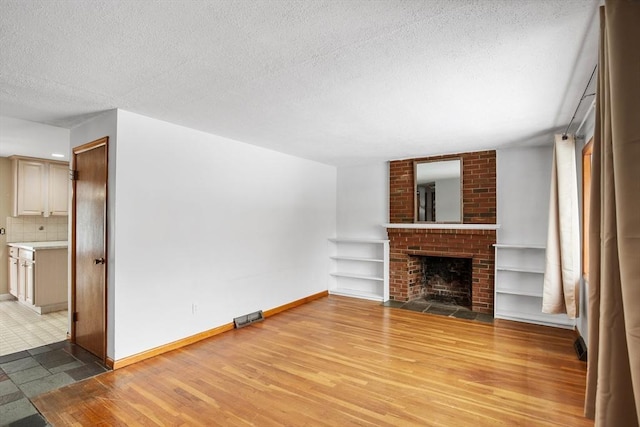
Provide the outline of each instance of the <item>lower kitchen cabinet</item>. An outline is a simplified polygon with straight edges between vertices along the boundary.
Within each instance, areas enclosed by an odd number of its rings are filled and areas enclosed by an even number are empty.
[[[40,314],[67,309],[68,291],[67,247],[59,247],[33,250],[25,248],[10,247],[9,256],[9,292],[18,299],[18,301]]]
[[[19,297],[18,284],[18,279],[19,261],[17,253],[19,252],[15,248],[15,258],[10,254],[8,261],[9,287],[9,293],[17,298]]]
[[[25,302],[30,305],[34,305],[34,262],[27,260],[21,260],[19,265],[18,284],[18,288],[22,290],[21,294],[22,294]]]

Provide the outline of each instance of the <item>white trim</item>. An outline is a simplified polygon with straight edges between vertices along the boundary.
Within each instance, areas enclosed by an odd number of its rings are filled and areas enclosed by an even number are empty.
[[[406,228],[404,229],[451,229],[474,230],[496,230],[500,228],[500,224],[470,224],[448,223],[388,223],[381,226],[394,229]]]

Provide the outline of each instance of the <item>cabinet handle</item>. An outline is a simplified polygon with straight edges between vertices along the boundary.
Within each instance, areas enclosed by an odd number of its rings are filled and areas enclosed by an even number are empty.
[[[105,264],[105,260],[102,256],[101,258],[95,259],[94,262],[96,265]]]

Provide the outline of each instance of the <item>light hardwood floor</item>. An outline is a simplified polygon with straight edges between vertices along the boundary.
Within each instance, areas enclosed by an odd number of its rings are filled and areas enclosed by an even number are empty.
[[[570,331],[499,321],[492,325],[384,307],[375,302],[331,296],[287,311],[245,328],[228,332],[181,349],[55,391],[35,399],[35,405],[54,426],[83,425],[330,426],[364,425],[369,426],[593,426],[582,415],[586,368],[584,363],[577,360],[573,348],[574,333]]]

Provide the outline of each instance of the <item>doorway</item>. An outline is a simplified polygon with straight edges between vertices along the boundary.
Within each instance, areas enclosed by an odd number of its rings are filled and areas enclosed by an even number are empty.
[[[71,296],[72,300],[71,333],[72,342],[94,354],[106,362],[106,348],[107,258],[106,234],[107,230],[107,178],[108,136],[73,149],[72,167],[73,179],[71,253]]]
[[[27,274],[35,274],[32,263],[21,268],[25,261],[9,256],[9,244],[37,241],[55,241],[66,242],[68,238],[67,224],[68,220],[67,214],[45,217],[41,215],[15,216],[12,207],[14,203],[13,194],[16,177],[11,158],[0,156],[0,290],[0,295],[0,313],[0,357],[67,340],[69,336],[70,327],[66,303],[63,310],[50,312],[46,309],[44,314],[40,314],[17,300],[17,283],[19,279],[18,271]],[[12,291],[8,282],[16,283],[16,288]],[[66,179],[68,166],[64,165]],[[65,272],[63,282],[67,282]],[[64,265],[68,262],[65,256]],[[67,292],[65,289],[64,294],[66,299]],[[71,182],[64,180],[70,186]],[[45,162],[50,159],[42,158]],[[16,295],[10,296],[10,292]]]

